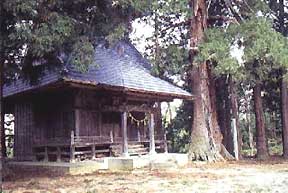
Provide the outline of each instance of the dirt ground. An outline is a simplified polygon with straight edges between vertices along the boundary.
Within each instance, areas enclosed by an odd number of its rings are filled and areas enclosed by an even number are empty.
[[[206,164],[200,163],[192,163],[189,167],[180,169],[170,168],[158,170],[154,170],[144,169],[131,172],[114,173],[100,172],[88,175],[70,176],[56,176],[44,174],[29,174],[21,173],[7,178],[3,185],[4,192],[19,193],[44,193],[48,192],[55,193],[112,193],[116,192],[123,193],[190,193],[202,193],[206,192],[213,193],[233,192],[258,193],[271,192],[288,193],[288,161],[281,160],[277,159],[264,162],[258,162],[251,160],[247,161],[219,163]]]

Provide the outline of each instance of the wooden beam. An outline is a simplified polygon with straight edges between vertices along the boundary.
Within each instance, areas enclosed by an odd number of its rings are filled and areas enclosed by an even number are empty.
[[[138,112],[152,112],[156,111],[156,108],[144,106],[144,105],[139,106],[131,105],[122,105],[120,106],[103,106],[101,109],[101,111],[105,112],[109,111],[114,112],[122,112],[126,111],[131,112],[133,111]]]
[[[125,111],[126,112],[122,112],[121,117],[121,126],[123,138],[123,152],[122,152],[124,157],[125,157],[129,156],[128,148],[128,144],[127,129],[127,112]]]

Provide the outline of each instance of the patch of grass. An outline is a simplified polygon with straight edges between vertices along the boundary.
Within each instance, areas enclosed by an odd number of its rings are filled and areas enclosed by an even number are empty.
[[[190,186],[194,184],[195,183],[190,180],[185,180],[178,182],[185,186]]]

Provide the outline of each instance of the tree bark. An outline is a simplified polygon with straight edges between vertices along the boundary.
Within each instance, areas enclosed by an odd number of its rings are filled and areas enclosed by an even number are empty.
[[[211,125],[213,132],[213,138],[215,141],[216,145],[221,145],[223,140],[223,136],[221,132],[220,127],[218,123],[217,109],[216,102],[216,93],[215,86],[216,86],[213,74],[212,73],[210,68],[208,68],[208,75],[209,81],[208,83],[210,100],[211,104]],[[220,148],[219,146],[218,148]]]
[[[263,109],[262,105],[261,90],[261,84],[258,82],[257,82],[253,89],[254,101],[254,107],[256,123],[256,134],[257,140],[256,138],[257,152],[257,158],[261,160],[267,159],[268,158],[268,154],[266,138],[265,131],[265,123]]]
[[[251,150],[250,156],[252,156],[253,155],[254,147],[253,134],[251,124],[251,114],[250,110],[251,108],[250,106],[251,102],[250,95],[246,93],[244,93],[245,103],[245,113],[246,127],[248,130],[249,146]]]
[[[3,19],[4,13],[3,15],[4,7],[4,3],[2,0],[0,3],[0,141],[1,139],[0,144],[0,192],[2,192],[2,183],[3,165],[3,154],[3,149],[5,146],[5,135],[3,135],[4,133],[4,123],[3,104],[3,74],[4,60],[5,62],[4,55],[4,33],[3,35],[4,29],[4,24]],[[4,147],[3,145],[4,143]]]
[[[286,158],[288,158],[288,88],[287,90],[288,85],[286,80],[284,79],[282,79],[281,87],[281,91],[282,109],[282,132],[283,150],[283,156]]]
[[[223,136],[223,143],[227,150],[230,154],[233,154],[233,138],[231,124],[231,101],[229,97],[229,85],[227,80],[227,76],[223,76],[217,80],[217,84],[216,88],[217,94],[217,106],[218,120]]]
[[[193,15],[191,19],[190,34],[191,32],[191,42],[190,46],[191,56],[191,60],[190,85],[192,89],[192,93],[196,96],[195,97],[193,108],[193,121],[191,135],[191,142],[189,150],[189,156],[191,160],[213,161],[223,159],[220,153],[219,147],[222,145],[217,146],[213,137],[213,132],[211,104],[209,89],[209,81],[207,63],[195,64],[193,61],[193,56],[197,55],[197,48],[198,44],[202,41],[204,35],[204,31],[207,27],[207,11],[206,7],[205,0],[201,0],[195,1],[191,0],[190,4],[193,10],[192,11]]]
[[[288,91],[287,87],[288,85],[287,80],[283,79],[285,78],[283,77],[281,83],[281,92],[282,118],[282,132],[283,152],[283,156],[286,158],[288,158]],[[286,36],[285,31],[285,9],[284,0],[279,0],[279,14],[280,32],[285,36]],[[285,69],[283,69],[283,73],[284,72],[282,76],[284,76],[287,72],[287,70]]]
[[[211,105],[211,115],[212,113],[211,122],[211,126],[213,133],[212,135],[216,145],[218,151],[220,151],[220,153],[224,159],[230,160],[235,159],[222,143],[223,139],[223,134],[222,134],[218,120],[217,106],[216,87],[215,77],[212,73],[211,67],[208,68],[209,86],[209,90]],[[230,121],[230,120],[231,119],[227,120]]]
[[[4,76],[3,78],[4,71],[3,67],[4,61],[4,59],[0,59],[0,119],[1,141],[1,157],[4,158],[7,156],[5,138],[6,138],[5,135],[4,116],[3,105],[3,94]]]

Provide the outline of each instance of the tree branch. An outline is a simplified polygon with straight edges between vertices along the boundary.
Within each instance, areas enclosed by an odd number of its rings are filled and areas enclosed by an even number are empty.
[[[161,29],[161,33],[163,31],[166,31],[172,28],[180,27],[189,25],[190,23],[190,18],[189,20],[181,21],[183,22],[174,23],[163,29]]]
[[[239,23],[236,18],[233,18],[225,16],[218,15],[216,16],[211,16],[208,18],[208,22],[218,20],[222,20],[222,21],[234,23],[239,24]]]

